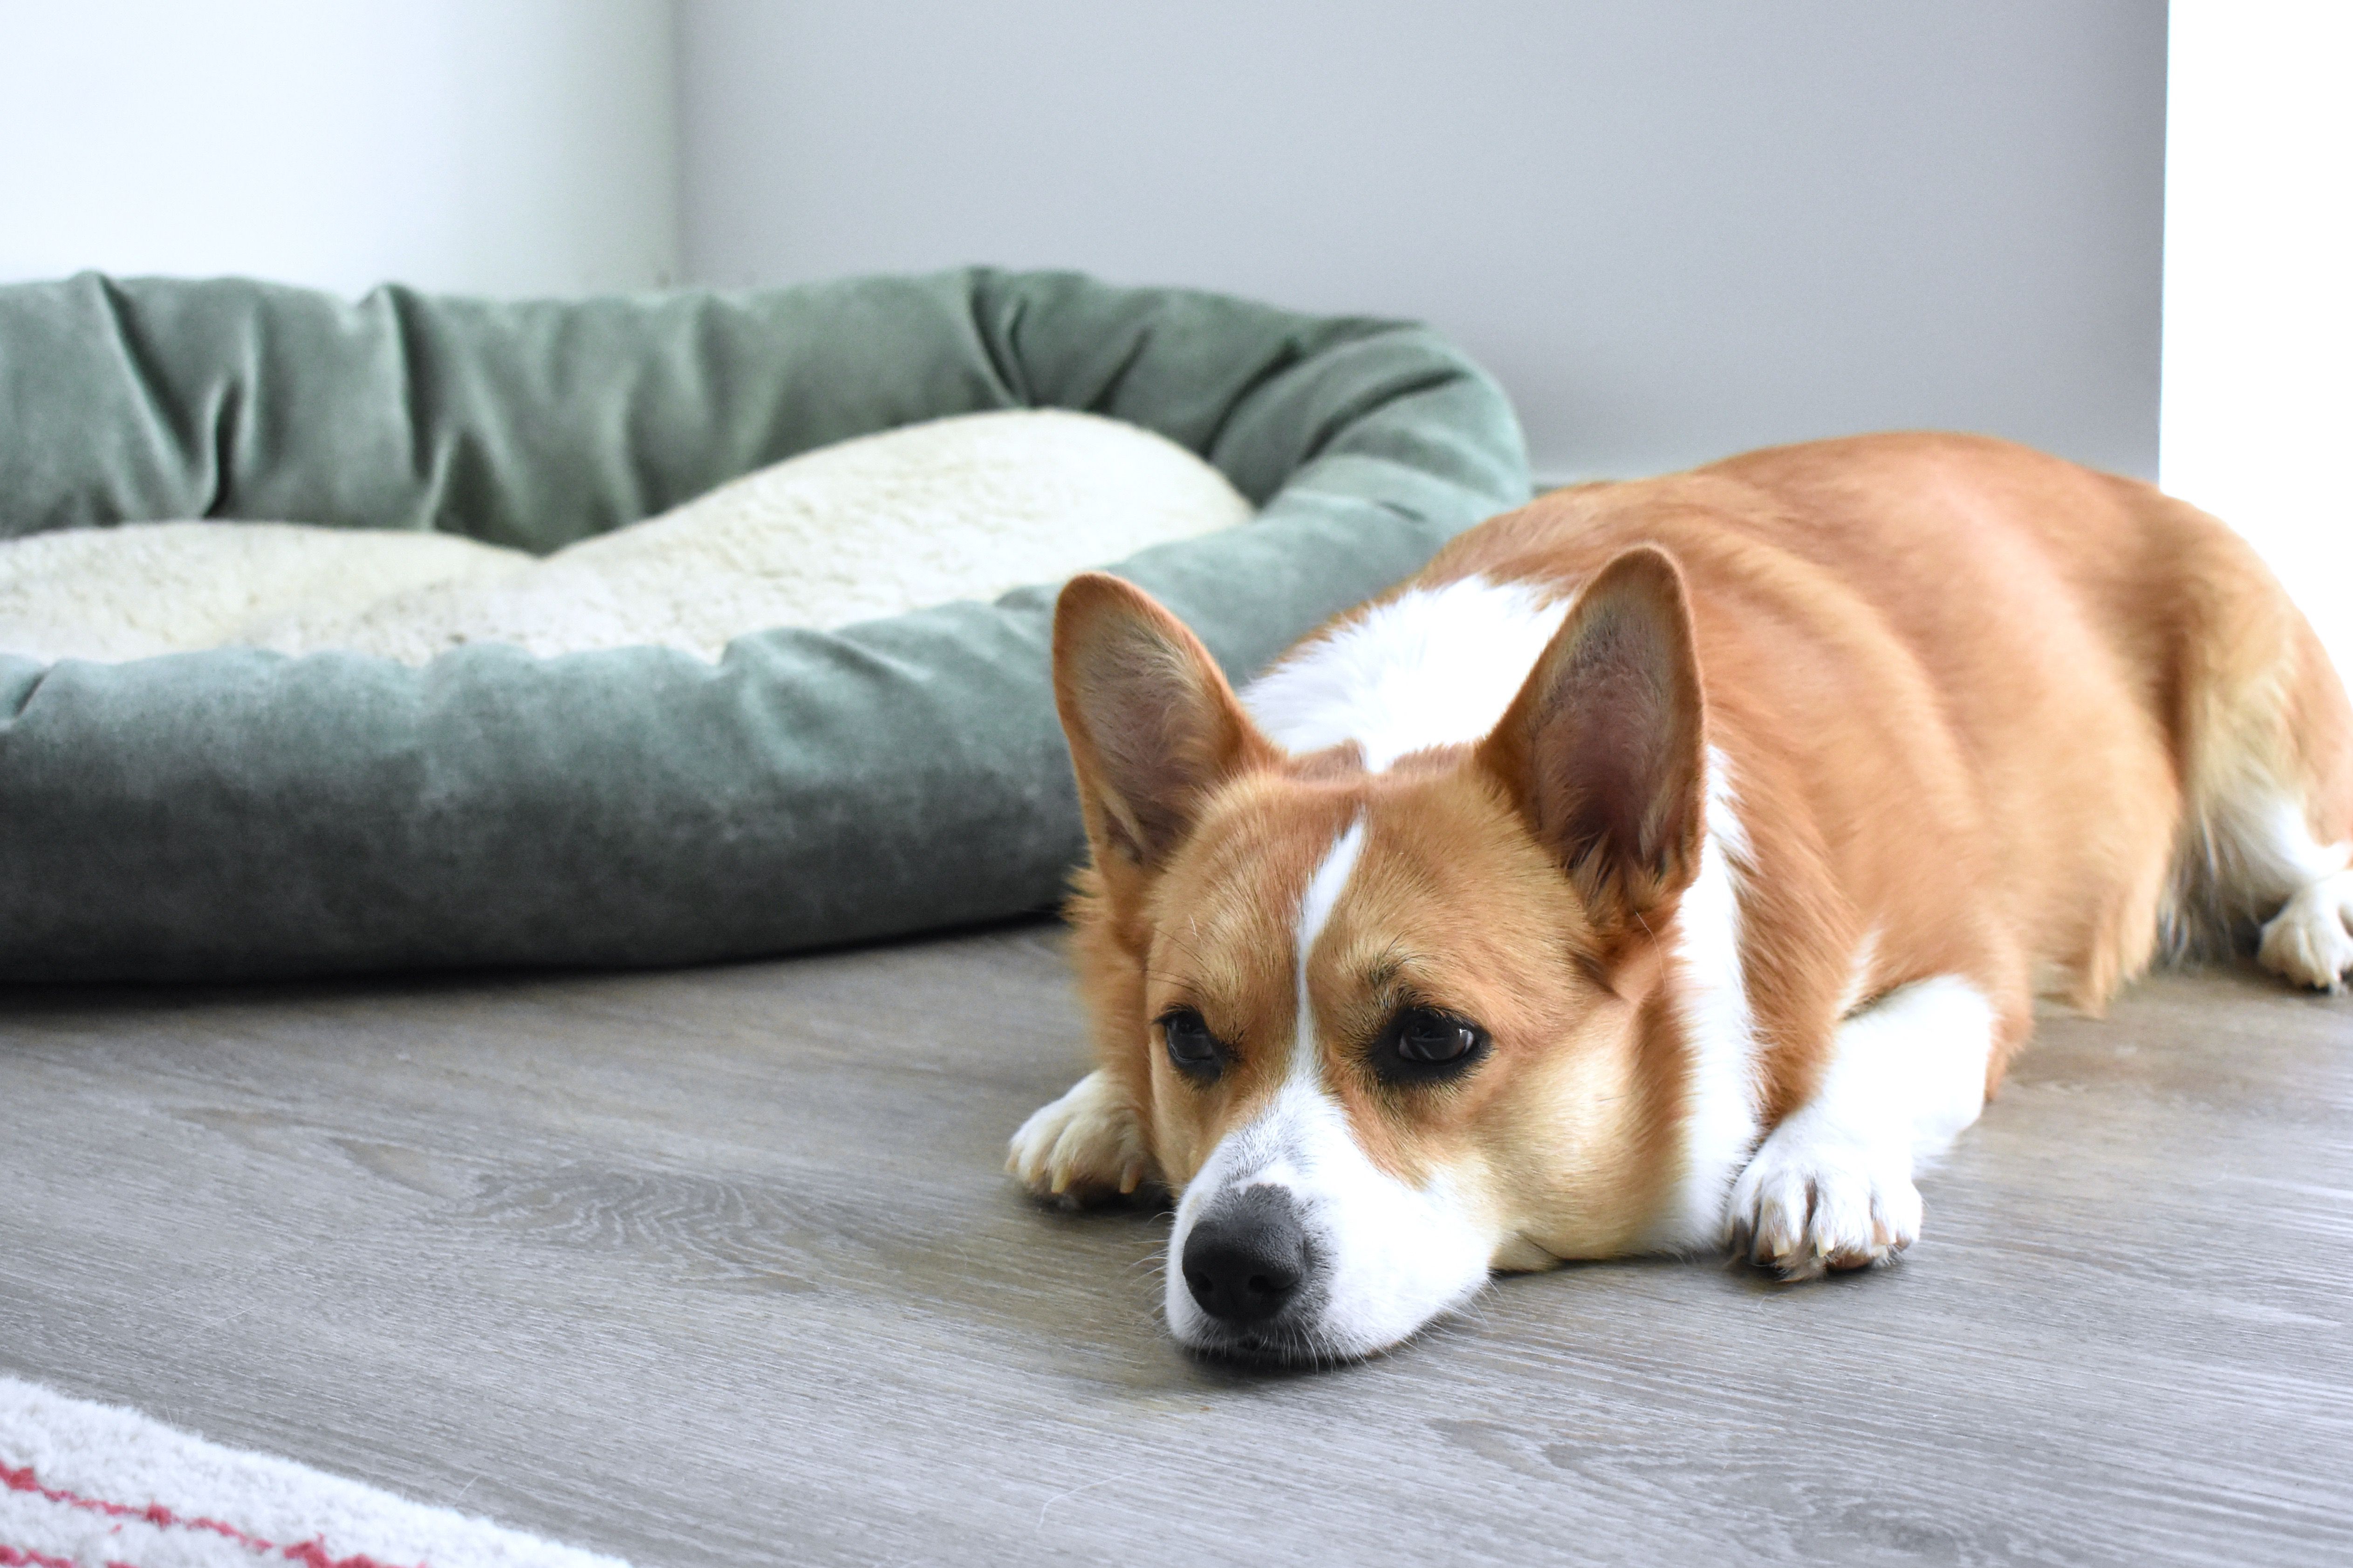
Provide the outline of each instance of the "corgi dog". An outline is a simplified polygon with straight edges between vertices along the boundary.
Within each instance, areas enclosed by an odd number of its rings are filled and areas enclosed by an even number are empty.
[[[1036,1194],[1082,1202],[1160,1184],[1176,1199],[1164,1291],[1168,1326],[1187,1347],[1242,1357],[1326,1363],[1382,1352],[1472,1298],[1492,1274],[1624,1255],[1732,1249],[1792,1280],[1885,1262],[1916,1239],[1923,1213],[1915,1176],[1977,1118],[2048,994],[2092,1013],[2156,958],[2242,938],[2286,981],[2335,991],[2353,968],[2353,710],[2319,640],[2251,549],[2215,520],[2148,487],[1990,439],[1915,433],[1770,448],[1668,478],[1564,489],[1458,536],[1417,577],[1311,634],[1238,696],[1188,629],[1139,589],[1101,574],[1070,582],[1057,606],[1053,675],[1092,856],[1071,907],[1074,959],[1100,1065],[1015,1134],[1010,1168]]]

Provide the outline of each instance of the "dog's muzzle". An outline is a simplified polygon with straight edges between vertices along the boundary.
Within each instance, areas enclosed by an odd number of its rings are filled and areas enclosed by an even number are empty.
[[[1208,1317],[1231,1329],[1245,1330],[1269,1324],[1297,1299],[1312,1268],[1311,1254],[1298,1204],[1289,1192],[1272,1185],[1256,1185],[1219,1197],[1196,1220],[1183,1247],[1180,1267],[1192,1299]]]

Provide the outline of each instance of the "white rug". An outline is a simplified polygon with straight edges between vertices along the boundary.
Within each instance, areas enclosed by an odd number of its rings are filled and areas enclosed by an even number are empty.
[[[303,1568],[628,1568],[619,1560],[570,1548],[440,1508],[426,1506],[286,1460],[223,1447],[130,1411],[72,1399],[35,1384],[0,1375],[0,1568],[260,1568],[290,1563]]]

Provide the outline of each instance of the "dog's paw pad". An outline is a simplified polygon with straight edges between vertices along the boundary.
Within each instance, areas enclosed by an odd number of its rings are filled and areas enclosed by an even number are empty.
[[[1884,1262],[1917,1239],[1923,1213],[1919,1194],[1910,1177],[1908,1154],[1899,1149],[1876,1158],[1868,1147],[1807,1137],[1802,1129],[1785,1128],[1767,1140],[1735,1185],[1730,1215],[1734,1245],[1741,1256],[1791,1280],[1817,1278],[1828,1271],[1862,1268]]]
[[[2353,961],[2353,872],[2345,870],[2302,888],[2263,928],[2257,959],[2262,967],[2300,985],[2341,992]]]
[[[1148,1167],[1140,1129],[1134,1112],[1102,1071],[1086,1076],[1060,1098],[1033,1113],[1012,1137],[1007,1168],[1037,1195],[1075,1204],[1134,1193],[1144,1181]]]

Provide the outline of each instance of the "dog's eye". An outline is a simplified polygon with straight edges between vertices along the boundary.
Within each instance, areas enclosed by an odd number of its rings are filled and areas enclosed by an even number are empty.
[[[1179,1071],[1203,1082],[1215,1078],[1221,1071],[1226,1053],[1198,1010],[1182,1006],[1165,1015],[1158,1020],[1170,1060]]]
[[[1429,1082],[1451,1078],[1469,1069],[1483,1054],[1488,1041],[1482,1030],[1467,1020],[1431,1008],[1416,1006],[1400,1009],[1391,1019],[1376,1044],[1372,1065],[1378,1075],[1392,1082]]]

